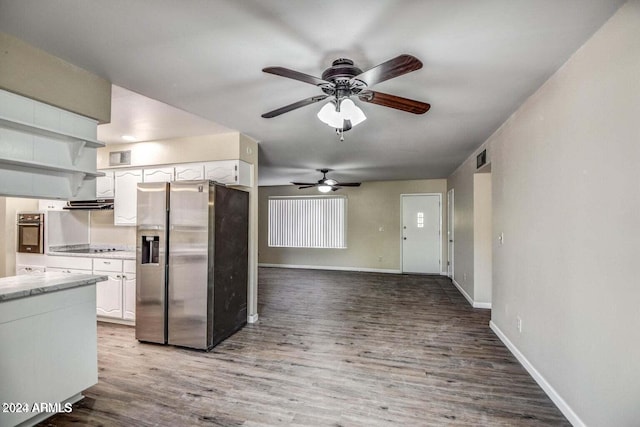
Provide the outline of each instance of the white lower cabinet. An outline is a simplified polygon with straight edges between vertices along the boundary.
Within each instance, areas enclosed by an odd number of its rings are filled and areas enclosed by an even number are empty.
[[[96,305],[97,315],[107,317],[122,318],[122,283],[121,274],[112,272],[98,271],[94,270],[93,274],[100,275],[104,275],[108,277],[106,281],[98,282],[96,289]]]
[[[108,280],[97,283],[97,295],[96,299],[97,315],[106,318],[110,318],[131,321],[135,320],[136,288],[135,261],[131,260],[122,260],[95,258],[93,262],[94,268],[93,273],[107,276]]]

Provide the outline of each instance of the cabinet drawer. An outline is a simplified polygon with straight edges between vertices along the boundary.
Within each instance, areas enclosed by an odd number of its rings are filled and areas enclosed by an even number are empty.
[[[67,268],[63,268],[49,267],[48,269],[47,267],[47,272],[56,272],[72,274],[91,274],[92,272],[88,270],[84,270]]]
[[[93,270],[96,271],[121,272],[122,270],[122,260],[110,259],[102,259],[95,258],[93,261]]]
[[[124,268],[123,266],[123,271],[126,273],[131,273],[135,274],[136,272],[136,261],[134,260],[124,260],[123,262]]]
[[[66,269],[72,269],[89,270],[89,273],[92,269],[92,258],[75,257],[55,256],[46,256],[46,267],[54,267]]]

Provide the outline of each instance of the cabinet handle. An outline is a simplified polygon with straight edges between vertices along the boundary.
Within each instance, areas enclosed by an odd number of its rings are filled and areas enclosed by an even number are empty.
[[[110,265],[111,263],[112,262],[104,261],[102,262],[105,264]]]
[[[116,276],[117,279],[121,279],[122,277],[119,275]]]

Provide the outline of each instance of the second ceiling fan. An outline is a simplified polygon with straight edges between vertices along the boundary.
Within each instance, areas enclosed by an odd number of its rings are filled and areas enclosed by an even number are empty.
[[[354,64],[352,60],[344,58],[336,59],[332,65],[323,72],[321,78],[316,77],[282,67],[267,67],[261,71],[293,79],[317,86],[322,90],[323,94],[310,97],[263,114],[262,118],[272,118],[293,110],[327,99],[331,101],[323,107],[318,114],[320,120],[341,132],[346,131],[366,119],[363,112],[354,104],[350,97],[356,97],[361,101],[375,104],[416,114],[423,114],[429,110],[430,104],[423,102],[371,90],[371,86],[422,68],[422,62],[413,56],[404,54],[380,64],[364,72]]]

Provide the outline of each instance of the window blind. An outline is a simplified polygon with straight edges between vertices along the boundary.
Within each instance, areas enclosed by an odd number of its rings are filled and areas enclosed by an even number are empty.
[[[346,248],[346,196],[309,196],[307,197],[270,197],[268,211],[269,218],[268,233],[268,246],[273,247],[320,248]]]

